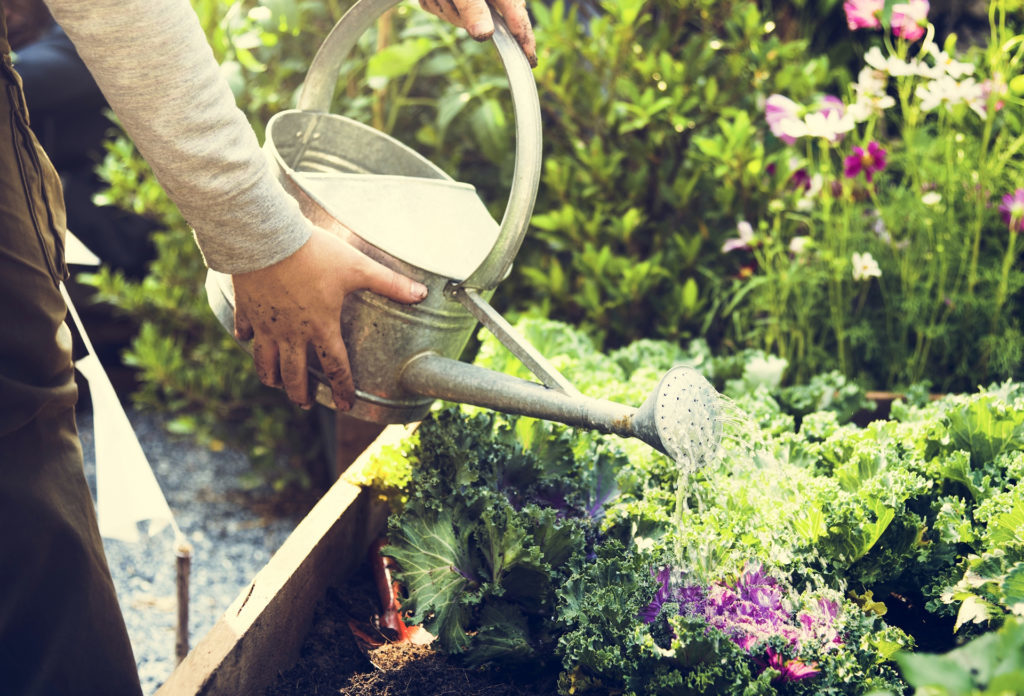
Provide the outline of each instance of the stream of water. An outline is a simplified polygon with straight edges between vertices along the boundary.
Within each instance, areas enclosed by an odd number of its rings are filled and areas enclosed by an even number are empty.
[[[664,421],[673,425],[663,436],[666,449],[676,464],[677,473],[673,522],[676,529],[680,529],[690,511],[690,498],[694,492],[691,482],[695,474],[705,467],[715,464],[723,452],[723,442],[728,441],[732,456],[753,458],[761,440],[760,429],[750,416],[733,401],[719,393],[702,377],[691,378],[675,401],[665,408]],[[673,552],[676,575],[689,574],[702,569],[707,571],[709,549],[686,548],[680,535],[676,535]],[[695,499],[700,506],[700,496]]]

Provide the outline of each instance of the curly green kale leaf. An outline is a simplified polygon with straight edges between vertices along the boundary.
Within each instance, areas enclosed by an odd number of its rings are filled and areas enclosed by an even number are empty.
[[[408,503],[389,520],[389,545],[383,551],[399,563],[398,579],[405,584],[414,618],[437,636],[440,649],[461,655],[469,664],[548,659],[554,640],[549,627],[556,600],[555,590],[562,585],[572,557],[585,553],[598,537],[597,516],[592,512],[607,489],[590,481],[587,467],[576,461],[568,441],[542,423],[499,418],[490,413],[467,416],[452,408],[434,415],[422,424],[414,455],[417,467],[408,491]],[[539,460],[534,448],[547,458]]]
[[[1024,409],[1010,404],[996,394],[981,394],[968,397],[958,397],[937,426],[929,442],[930,452],[962,450],[970,453],[971,468],[978,469],[993,461],[998,454],[1024,446]]]

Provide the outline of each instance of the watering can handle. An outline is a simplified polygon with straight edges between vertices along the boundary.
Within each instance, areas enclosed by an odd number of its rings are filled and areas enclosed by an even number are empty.
[[[489,255],[461,286],[483,290],[491,290],[506,277],[526,233],[537,193],[541,167],[541,122],[536,84],[526,57],[504,22],[492,9],[495,28],[493,40],[509,80],[516,130],[516,156],[510,195],[501,223],[499,236]],[[358,0],[343,16],[328,35],[312,61],[298,100],[298,109],[328,112],[338,80],[341,66],[361,35],[386,11],[397,5],[402,0]]]

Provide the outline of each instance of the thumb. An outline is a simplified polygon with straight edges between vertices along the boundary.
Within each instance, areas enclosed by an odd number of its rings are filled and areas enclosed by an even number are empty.
[[[365,288],[395,301],[407,304],[419,302],[427,296],[428,290],[426,286],[385,266],[365,256],[366,265],[362,270],[363,284]]]

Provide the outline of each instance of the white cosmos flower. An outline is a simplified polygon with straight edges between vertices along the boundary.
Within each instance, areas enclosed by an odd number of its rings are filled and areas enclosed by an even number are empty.
[[[920,61],[913,59],[909,62],[904,61],[895,56],[885,57],[878,46],[873,46],[864,56],[865,62],[871,67],[879,71],[895,77],[902,77],[920,74],[921,66]]]
[[[830,111],[826,113],[820,112],[808,113],[803,120],[787,119],[780,124],[785,135],[795,138],[804,137],[819,137],[827,139],[833,142],[839,139],[841,135],[852,130],[856,126],[853,117],[848,113],[841,115],[835,111]]]
[[[866,121],[874,115],[879,115],[887,109],[895,106],[895,99],[887,94],[877,95],[868,95],[862,94],[857,96],[856,101],[850,105],[848,112],[856,123],[862,123]]]
[[[860,95],[877,95],[884,94],[887,86],[887,73],[869,66],[866,66],[859,72],[857,81],[854,85],[855,92]]]
[[[922,195],[921,199],[924,204],[929,206],[933,206],[938,204],[942,199],[942,194],[936,191],[928,191]]]
[[[920,101],[921,108],[925,111],[930,111],[940,106],[944,106],[948,109],[957,104],[962,102],[966,103],[983,117],[984,101],[982,86],[971,77],[959,82],[951,76],[944,74],[938,78],[917,86],[915,94]]]
[[[987,118],[987,96],[985,84],[978,83],[972,78],[968,78],[960,83],[960,87],[962,94],[964,100],[971,109],[983,120]]]
[[[936,64],[931,69],[930,74],[926,76],[935,78],[942,74],[946,74],[955,79],[959,79],[974,74],[976,67],[974,64],[955,60],[948,52],[941,50],[933,43],[928,48],[928,52],[933,58]]]
[[[895,99],[886,93],[887,79],[887,74],[872,67],[863,67],[859,73],[857,82],[852,87],[856,98],[849,108],[849,112],[855,122],[861,123],[895,105]]]
[[[789,251],[795,256],[800,256],[806,251],[811,242],[810,237],[803,235],[799,236],[796,236],[792,238],[788,246]]]
[[[867,280],[873,277],[880,277],[882,274],[879,265],[870,252],[854,252],[852,255],[852,263],[853,267],[852,272],[854,281],[860,281]]]
[[[873,46],[865,53],[864,58],[865,62],[872,68],[880,72],[888,73],[888,67],[886,58],[883,55],[879,47]]]

